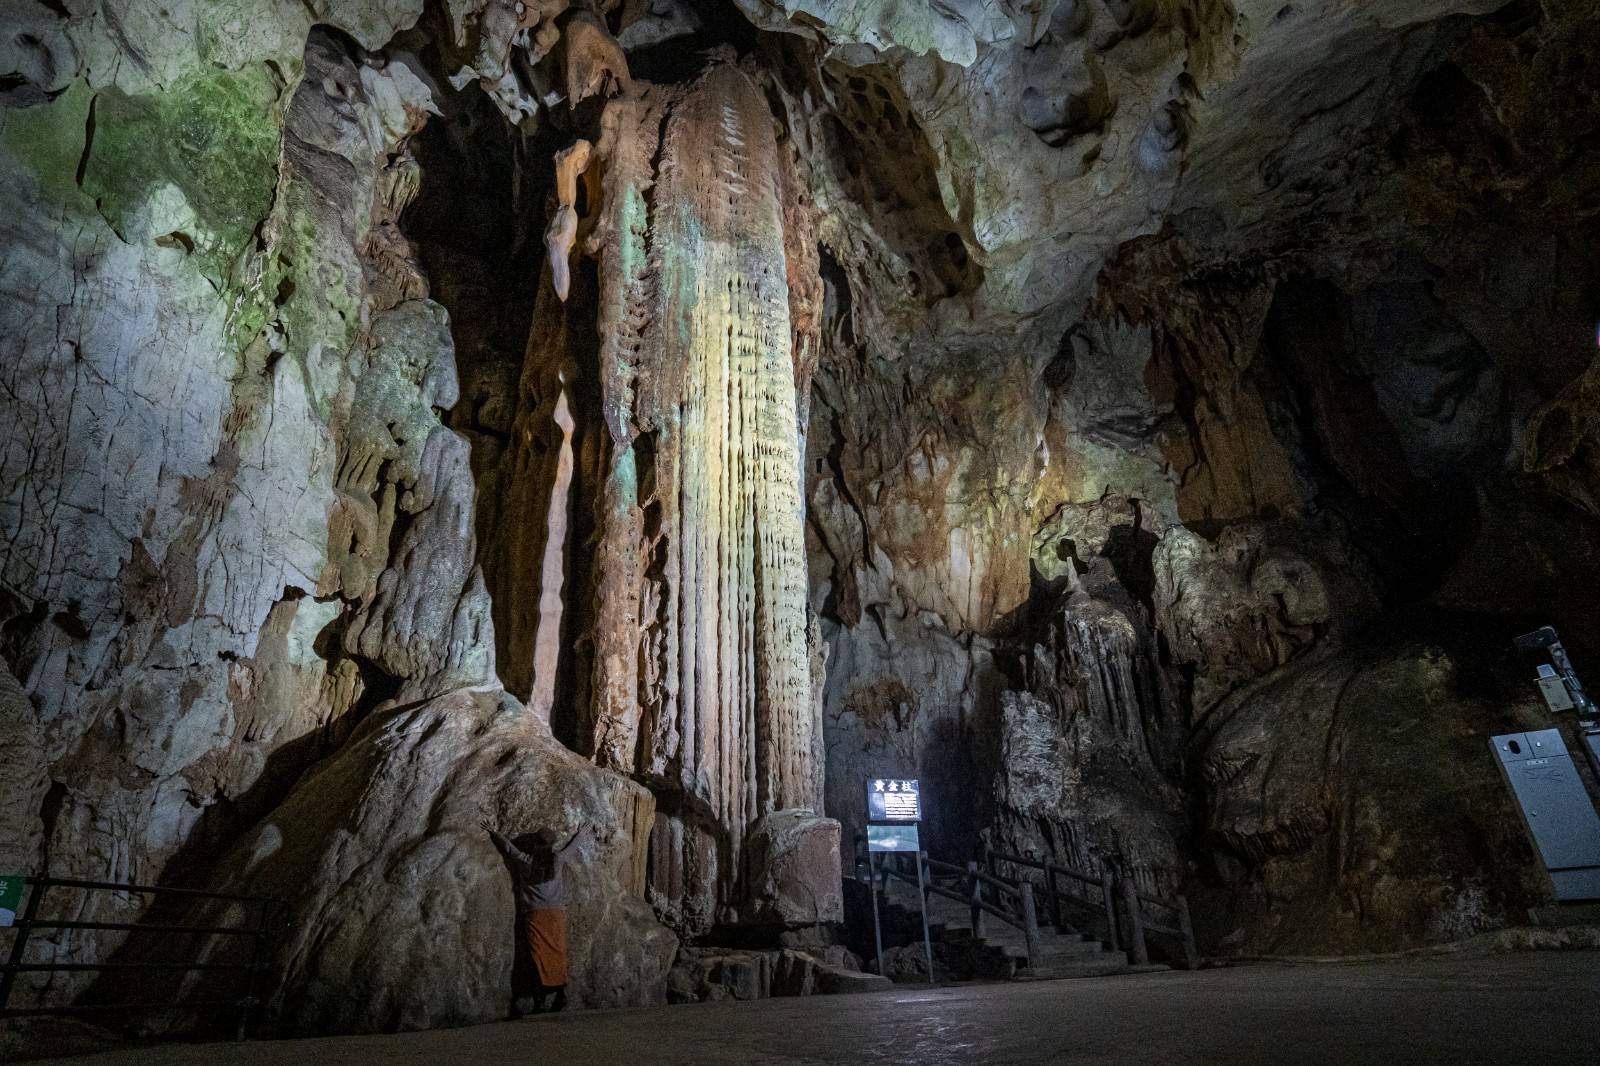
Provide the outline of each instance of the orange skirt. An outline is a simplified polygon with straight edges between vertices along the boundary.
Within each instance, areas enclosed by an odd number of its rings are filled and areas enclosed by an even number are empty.
[[[525,937],[539,983],[548,987],[565,985],[567,981],[567,956],[566,913],[561,907],[526,911],[523,920]]]

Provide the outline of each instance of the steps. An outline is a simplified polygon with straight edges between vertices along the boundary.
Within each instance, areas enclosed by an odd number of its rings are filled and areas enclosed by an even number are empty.
[[[1549,905],[1530,909],[1529,914],[1532,924],[1547,927],[1600,926],[1600,903],[1566,903]]]
[[[969,907],[937,894],[930,895],[928,909],[929,933],[937,960],[959,978],[1014,980],[1049,980],[1161,971],[1168,969],[1165,965],[1132,966],[1124,953],[1109,951],[1102,943],[1075,932],[1057,931],[1047,926],[1040,927],[1037,956],[1030,965],[1024,932],[990,915],[984,915],[982,936],[972,936]],[[886,927],[904,929],[909,923],[921,930],[916,887],[891,879],[886,897],[879,902],[889,913],[884,915]]]

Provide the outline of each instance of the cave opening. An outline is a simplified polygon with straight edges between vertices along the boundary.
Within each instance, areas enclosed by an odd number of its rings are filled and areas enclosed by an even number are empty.
[[[758,46],[759,32],[740,12],[734,0],[705,0],[696,4],[658,4],[666,17],[642,23],[624,30],[619,40],[627,52],[630,71],[634,76],[659,84],[681,84],[697,77],[704,72],[713,53],[720,49],[739,57],[749,56]]]

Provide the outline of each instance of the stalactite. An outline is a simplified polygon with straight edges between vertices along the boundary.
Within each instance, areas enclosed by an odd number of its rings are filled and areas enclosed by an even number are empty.
[[[1054,619],[1051,632],[1054,667],[1050,690],[1066,715],[1086,714],[1105,725],[1131,749],[1151,750],[1147,718],[1159,712],[1156,687],[1137,629],[1125,614],[1085,596]]]
[[[572,520],[571,488],[576,477],[579,424],[582,419],[574,389],[579,372],[572,350],[572,325],[568,309],[549,287],[540,286],[519,385],[518,412],[513,420],[511,466],[506,479],[507,491],[501,503],[501,526],[485,559],[486,576],[493,588],[498,672],[507,689],[547,716],[556,698],[556,670],[539,649],[559,649],[562,618],[572,595],[571,587],[551,589],[551,579],[565,574]],[[563,425],[558,415],[564,403],[571,426]]]
[[[593,147],[588,140],[580,139],[557,154],[555,159],[557,208],[546,228],[545,237],[552,286],[557,296],[564,302],[570,291],[570,254],[578,236],[579,221],[577,210],[577,180],[589,166]]]
[[[543,548],[539,576],[540,583],[537,616],[540,622],[534,636],[529,707],[548,722],[554,705],[556,672],[560,653],[560,631],[569,494],[573,473],[572,437],[575,426],[565,388],[556,397],[552,420],[561,436],[556,447],[554,481],[545,515]]]

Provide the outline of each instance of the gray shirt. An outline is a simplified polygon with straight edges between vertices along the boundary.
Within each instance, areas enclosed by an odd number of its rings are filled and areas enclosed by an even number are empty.
[[[512,870],[518,909],[523,911],[564,908],[565,903],[563,877],[564,855],[547,847],[532,855],[519,849],[503,836],[495,833],[494,841]]]

